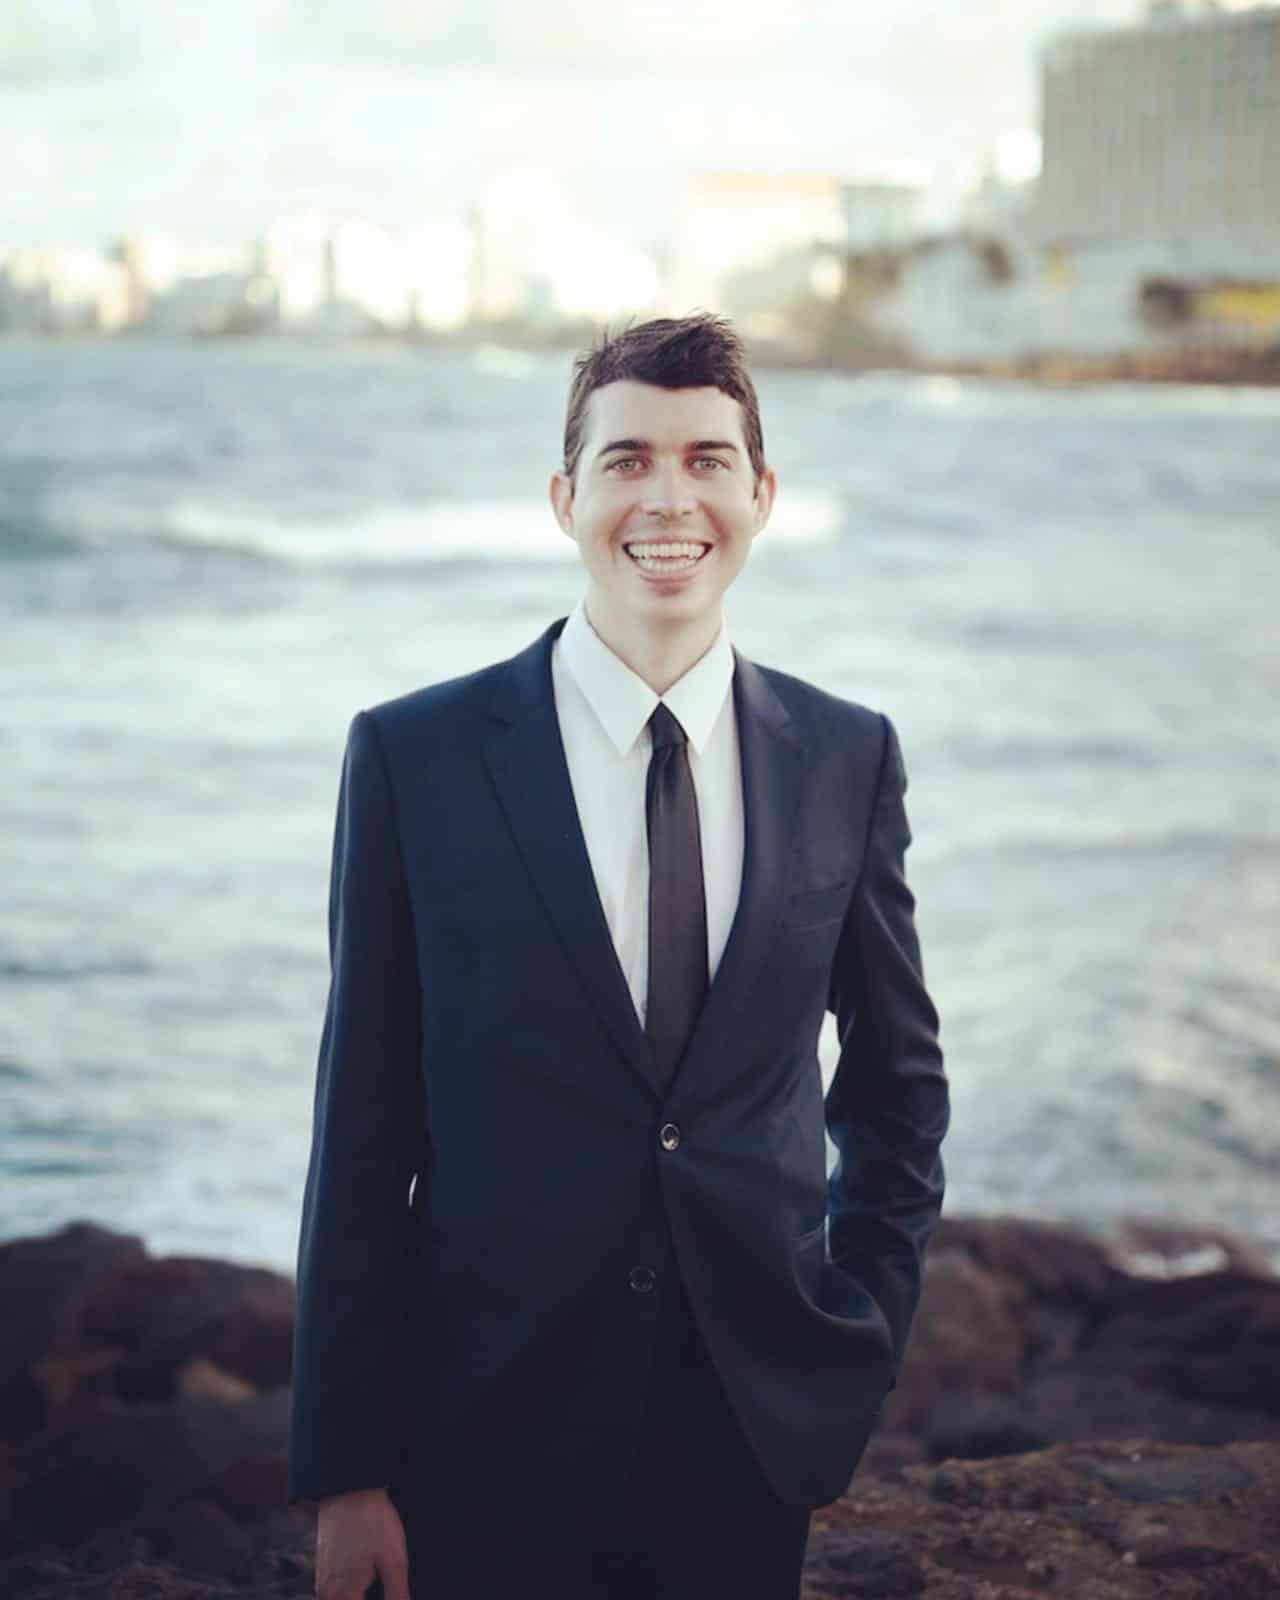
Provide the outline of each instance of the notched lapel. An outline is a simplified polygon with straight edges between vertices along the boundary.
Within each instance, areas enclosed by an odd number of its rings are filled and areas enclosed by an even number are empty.
[[[509,662],[491,705],[492,731],[485,743],[485,758],[506,817],[534,884],[588,995],[623,1054],[659,1094],[650,1045],[634,1007],[597,889],[577,809],[555,709],[550,650],[566,619],[561,618]],[[732,1055],[735,1028],[749,1011],[753,985],[779,931],[807,776],[808,752],[787,711],[759,668],[735,649],[734,692],[743,785],[744,835],[742,883],[729,937],[697,1023],[668,1095],[704,1081],[717,1049]]]
[[[510,660],[491,705],[492,731],[485,743],[485,759],[511,830],[537,891],[588,995],[622,1052],[656,1092],[651,1050],[637,1015],[600,900],[575,801],[555,707],[550,661],[552,644],[567,620],[561,617],[528,647]]]
[[[706,1078],[716,1051],[732,1052],[735,1029],[750,1011],[753,986],[779,932],[807,774],[809,753],[787,711],[761,670],[735,648],[734,692],[743,786],[744,840],[742,879],[738,904],[725,948],[695,1029],[673,1083],[690,1091]]]

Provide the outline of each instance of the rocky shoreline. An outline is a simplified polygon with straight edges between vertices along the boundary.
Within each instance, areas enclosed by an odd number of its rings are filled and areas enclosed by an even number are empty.
[[[1108,1236],[1014,1218],[943,1217],[931,1245],[925,1289],[907,1361],[848,1494],[815,1514],[806,1579],[807,1599],[921,1597],[925,1600],[1022,1600],[1049,1594],[1080,1600],[1273,1600],[1280,1595],[1280,1280],[1260,1250],[1223,1232],[1134,1223]],[[82,1222],[48,1235],[0,1243],[0,1598],[51,1600],[260,1600],[313,1593],[314,1511],[286,1505],[286,1435],[294,1287],[288,1276],[212,1259],[151,1256],[138,1239]]]
[[[1065,353],[1041,353],[1000,361],[926,361],[911,369],[924,373],[962,378],[1017,380],[1052,387],[1074,387],[1115,383],[1158,384],[1192,384],[1267,388],[1280,386],[1280,346],[1260,348],[1187,347],[1125,352],[1095,356]]]

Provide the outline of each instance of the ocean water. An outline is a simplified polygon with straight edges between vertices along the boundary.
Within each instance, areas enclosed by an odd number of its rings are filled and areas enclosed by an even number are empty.
[[[0,361],[0,1237],[46,1230],[81,1216],[140,1233],[151,1247],[293,1268],[325,986],[329,854],[343,737],[356,708],[514,652],[577,599],[580,567],[545,502],[559,441],[569,356],[247,345],[3,343]],[[782,482],[774,516],[725,605],[732,638],[747,654],[890,712],[902,736],[915,838],[908,865],[953,1088],[946,1210],[1019,1213],[1105,1225],[1130,1214],[1233,1227],[1280,1250],[1280,392],[1120,387],[1070,392],[903,376],[851,378],[790,373],[759,377],[767,448]]]

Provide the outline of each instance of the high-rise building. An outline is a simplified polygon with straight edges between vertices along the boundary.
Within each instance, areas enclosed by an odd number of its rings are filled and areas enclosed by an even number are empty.
[[[846,246],[852,252],[897,248],[907,244],[919,234],[923,200],[923,187],[919,182],[883,181],[851,181],[843,185],[842,194],[846,226]]]
[[[1210,3],[1193,10],[1166,0],[1133,26],[1061,33],[1046,46],[1041,61],[1043,162],[1035,213],[1035,231],[1044,242],[1069,248],[1136,243],[1219,249],[1224,265],[1249,253],[1273,256],[1280,247],[1280,6],[1226,9]]]

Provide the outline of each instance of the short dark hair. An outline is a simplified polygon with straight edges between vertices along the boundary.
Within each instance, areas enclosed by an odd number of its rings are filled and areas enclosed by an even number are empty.
[[[658,318],[611,333],[606,326],[595,345],[575,359],[569,393],[564,434],[564,471],[574,483],[582,447],[587,404],[593,391],[615,381],[630,380],[667,388],[716,387],[740,403],[747,451],[757,485],[766,467],[757,394],[747,366],[742,338],[725,318],[708,312],[698,312],[679,318]]]

